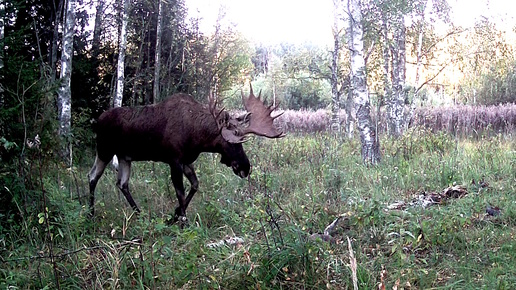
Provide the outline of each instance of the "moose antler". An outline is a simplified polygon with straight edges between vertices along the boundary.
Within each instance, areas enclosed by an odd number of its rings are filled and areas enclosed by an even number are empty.
[[[270,138],[280,138],[286,136],[283,132],[278,130],[273,123],[274,119],[275,119],[283,114],[283,112],[275,116],[271,116],[271,113],[279,106],[272,106],[274,105],[267,106],[260,100],[261,94],[260,90],[258,97],[254,96],[253,92],[252,85],[250,85],[250,94],[248,98],[245,98],[242,90],[242,98],[245,108],[250,114],[249,127],[242,129],[242,135],[249,134],[253,134]]]
[[[213,94],[210,90],[208,98],[209,100],[209,110],[210,112],[217,122],[218,124],[219,122],[219,118],[220,116],[224,110],[224,108],[220,109],[221,110],[217,109],[218,100],[217,99]]]
[[[247,113],[241,116],[235,118],[230,116],[228,112],[223,109],[217,109],[217,98],[210,93],[209,96],[209,108],[210,112],[216,121],[220,131],[220,133],[225,140],[231,143],[241,143],[246,141],[245,135],[249,134],[253,134],[270,138],[280,138],[285,136],[285,134],[274,126],[273,122],[275,118],[279,117],[282,113],[272,117],[271,114],[278,106],[266,106],[260,99],[261,91],[258,97],[254,96],[252,86],[250,88],[250,95],[246,98],[242,91],[242,100]],[[249,126],[245,127],[246,123]]]

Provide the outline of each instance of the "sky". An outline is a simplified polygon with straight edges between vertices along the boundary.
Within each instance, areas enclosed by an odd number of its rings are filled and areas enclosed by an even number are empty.
[[[515,11],[516,7],[516,1],[512,0],[451,0],[449,2],[452,7],[452,18],[461,25],[466,26],[471,26],[481,17],[487,17],[498,25],[503,26],[508,26],[511,30],[516,24],[516,15]]]
[[[241,0],[186,0],[190,16],[203,18],[201,29],[210,30],[218,17],[219,7],[223,6],[226,12],[225,16],[228,21],[236,25],[236,29],[243,33],[250,40],[267,44],[276,43],[284,41],[291,42],[301,42],[310,41],[317,43],[331,42],[332,8],[332,0],[263,0],[259,1]]]
[[[186,0],[189,11],[189,16],[202,18],[201,29],[206,32],[212,31],[219,13],[219,8],[222,7],[225,12],[225,20],[229,23],[234,24],[237,30],[244,34],[250,40],[258,43],[269,44],[275,44],[281,42],[299,43],[308,42],[321,45],[331,45],[332,39],[331,28],[333,24],[332,8],[333,8],[332,0],[263,0],[259,1],[241,0]],[[516,26],[516,0],[447,0],[452,8],[452,20],[458,25],[470,27],[482,16],[487,17],[497,24],[499,28],[509,27],[509,30]]]

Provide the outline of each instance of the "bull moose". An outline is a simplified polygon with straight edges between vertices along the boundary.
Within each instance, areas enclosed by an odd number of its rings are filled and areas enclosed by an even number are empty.
[[[217,108],[217,100],[210,95],[208,106],[202,105],[189,95],[181,93],[175,94],[160,103],[145,106],[112,108],[101,114],[95,126],[97,147],[95,162],[88,175],[90,195],[90,216],[94,215],[95,188],[107,165],[115,155],[119,160],[116,186],[121,190],[130,205],[136,213],[140,211],[129,191],[129,182],[132,161],[157,161],[167,163],[170,167],[172,181],[179,204],[175,211],[174,221],[186,219],[186,210],[191,200],[198,189],[198,180],[194,170],[193,163],[203,151],[221,154],[220,162],[233,169],[234,173],[243,179],[249,175],[251,166],[242,145],[248,133],[271,138],[279,138],[284,136],[283,132],[274,126],[273,120],[280,115],[272,116],[271,113],[278,107],[268,106],[260,99],[261,93],[256,98],[250,86],[250,95],[246,98],[242,91],[242,100],[247,113],[238,117],[232,117],[226,110]],[[186,198],[183,180],[183,173],[190,183],[190,189]]]

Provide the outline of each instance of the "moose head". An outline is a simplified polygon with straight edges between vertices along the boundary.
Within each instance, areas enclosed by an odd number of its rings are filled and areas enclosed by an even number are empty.
[[[217,100],[210,94],[209,99],[210,103],[209,108],[217,123],[222,138],[227,142],[234,145],[226,145],[229,147],[237,149],[231,153],[227,154],[222,153],[222,157],[221,162],[233,168],[234,173],[243,178],[248,176],[250,167],[246,162],[247,158],[241,145],[236,145],[246,141],[246,137],[250,134],[272,138],[280,138],[284,136],[284,133],[278,130],[273,124],[273,120],[281,115],[272,116],[271,113],[278,107],[269,106],[265,106],[261,99],[261,90],[257,98],[254,94],[251,85],[250,90],[250,94],[247,98],[242,91],[242,101],[247,112],[241,116],[235,117],[231,117],[229,113],[223,109],[217,109]],[[239,156],[240,151],[244,156]],[[232,159],[231,157],[237,157]]]
[[[169,164],[171,172],[171,177],[179,204],[175,211],[175,220],[185,219],[186,210],[191,200],[198,189],[198,181],[193,164],[202,152],[221,153],[221,162],[231,168],[235,174],[244,179],[250,174],[251,166],[242,145],[248,135],[252,134],[269,138],[280,138],[286,135],[275,127],[273,122],[280,114],[275,116],[271,115],[277,107],[267,106],[260,98],[261,93],[255,97],[251,85],[249,97],[242,94],[243,103],[247,112],[241,116],[233,117],[226,110],[218,108],[216,98],[210,95],[208,108],[193,99],[189,94],[176,94],[161,102],[154,105],[135,107],[125,107],[113,108],[103,113],[95,125],[97,146],[97,153],[94,164],[88,175],[90,192],[90,212],[94,216],[94,194],[97,183],[110,160],[116,155],[119,162],[117,180],[117,185],[131,206],[136,212],[140,211],[129,191],[129,180],[132,161],[157,161]],[[186,197],[183,181],[183,174],[190,182],[190,190]]]

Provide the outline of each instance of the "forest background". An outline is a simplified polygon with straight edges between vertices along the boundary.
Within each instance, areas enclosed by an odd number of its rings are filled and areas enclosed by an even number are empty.
[[[234,23],[231,6],[215,6],[216,13],[205,17],[186,1],[80,1],[0,0],[0,217],[1,285],[28,288],[33,286],[58,288],[66,286],[128,288],[136,282],[143,288],[194,287],[222,288],[257,287],[351,287],[357,274],[362,287],[409,285],[423,287],[489,285],[509,289],[516,284],[514,277],[501,275],[495,263],[503,260],[512,272],[516,267],[512,244],[505,239],[515,235],[514,185],[516,180],[514,134],[516,126],[516,26],[498,16],[480,16],[465,26],[455,23],[451,4],[444,0],[384,0],[323,2],[329,8],[321,38],[308,39],[308,28],[318,27],[315,7],[301,28],[302,41],[290,41],[287,34],[261,42]],[[219,96],[227,110],[242,110],[240,90],[248,90],[249,83],[284,113],[276,122],[290,135],[281,141],[246,145],[253,154],[255,180],[247,182],[231,180],[210,156],[201,158],[201,188],[215,193],[210,197],[200,195],[192,212],[193,227],[182,231],[162,223],[172,211],[160,208],[165,194],[137,198],[148,202],[149,215],[137,221],[116,197],[117,187],[103,184],[104,191],[115,192],[112,200],[105,197],[99,206],[106,211],[100,221],[89,221],[85,207],[87,187],[86,173],[94,157],[95,142],[92,124],[109,107],[153,104],[181,91],[206,104],[209,93]],[[435,191],[458,183],[472,185],[476,197],[446,211],[453,217],[435,229],[428,222],[436,213],[430,212],[419,218],[390,216],[382,210],[383,204],[422,191]],[[466,250],[481,254],[482,248],[467,241],[483,236],[481,245],[499,251],[489,269],[477,268],[477,278],[457,269],[447,274],[440,266],[442,256],[453,255],[450,267],[467,264],[459,253],[443,251],[443,245],[460,245],[466,239]],[[359,269],[346,266],[350,251],[325,244],[310,243],[309,234],[318,232],[346,212],[347,233],[358,246]],[[135,191],[170,192],[170,185],[154,176],[167,180],[166,168],[147,164],[133,174]],[[292,7],[270,6],[249,13],[256,30],[281,30],[269,24],[268,17],[288,19]],[[204,249],[205,241],[236,234],[247,237],[244,247],[211,253]],[[504,208],[504,215],[494,222],[477,217],[489,202]],[[456,228],[480,227],[471,237],[455,236]],[[503,198],[494,201],[479,193],[498,190]],[[439,168],[431,175],[419,174],[416,168]],[[239,218],[259,217],[240,226]],[[313,180],[295,179],[302,171]],[[381,279],[384,266],[392,276]],[[246,207],[236,206],[241,197]],[[189,249],[189,254],[182,254],[180,247]],[[491,238],[492,227],[500,230]],[[398,239],[387,239],[395,231]],[[170,265],[171,256],[180,261]],[[459,158],[481,162],[471,164]],[[302,201],[310,195],[312,204]],[[299,181],[295,186],[284,180]],[[468,205],[473,211],[463,214]]]

